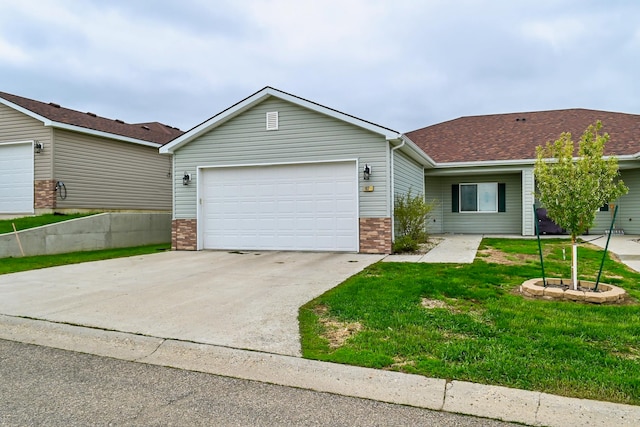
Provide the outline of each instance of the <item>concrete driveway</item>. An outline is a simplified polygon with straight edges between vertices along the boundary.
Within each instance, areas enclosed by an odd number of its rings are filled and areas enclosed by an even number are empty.
[[[0,276],[0,314],[37,319],[131,333],[296,356],[301,355],[297,317],[298,307],[384,257],[375,255],[334,253],[260,252],[235,253],[203,251],[197,252],[177,251],[49,268]]]

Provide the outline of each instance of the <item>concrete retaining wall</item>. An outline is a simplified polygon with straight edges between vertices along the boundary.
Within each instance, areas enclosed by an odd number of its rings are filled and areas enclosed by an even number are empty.
[[[169,243],[171,239],[171,213],[104,213],[80,218],[17,232],[26,256],[52,254],[154,244]],[[21,254],[15,233],[0,234],[0,258],[7,257],[20,257]]]

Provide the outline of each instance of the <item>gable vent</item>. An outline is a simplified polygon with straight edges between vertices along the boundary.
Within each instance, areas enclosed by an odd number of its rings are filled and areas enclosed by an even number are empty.
[[[278,112],[277,111],[275,112],[267,112],[266,115],[266,130],[278,130],[279,122]]]

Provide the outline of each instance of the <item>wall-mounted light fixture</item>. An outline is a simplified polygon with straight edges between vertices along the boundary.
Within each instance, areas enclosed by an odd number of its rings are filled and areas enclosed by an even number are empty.
[[[369,180],[372,172],[371,167],[367,164],[365,164],[363,172],[363,179],[365,180]]]
[[[182,181],[184,186],[188,185],[191,181],[191,175],[186,172],[185,171]]]
[[[34,141],[34,152],[36,153],[40,153],[43,151],[44,147],[44,143],[42,143],[38,141]]]

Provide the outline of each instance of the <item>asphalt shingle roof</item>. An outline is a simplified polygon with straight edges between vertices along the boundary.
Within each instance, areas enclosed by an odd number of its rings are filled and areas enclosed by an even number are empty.
[[[0,97],[12,103],[52,121],[84,128],[136,139],[163,145],[184,133],[176,128],[157,122],[130,124],[121,120],[104,118],[89,112],[82,112],[66,108],[54,103],[46,103],[6,93],[0,91]]]
[[[640,152],[640,115],[582,109],[560,110],[463,117],[405,133],[413,142],[438,163],[534,159],[536,147],[559,138],[562,132],[570,132],[576,145],[585,129],[599,119],[603,125],[602,132],[606,132],[611,136],[605,148],[605,155],[632,155]]]

